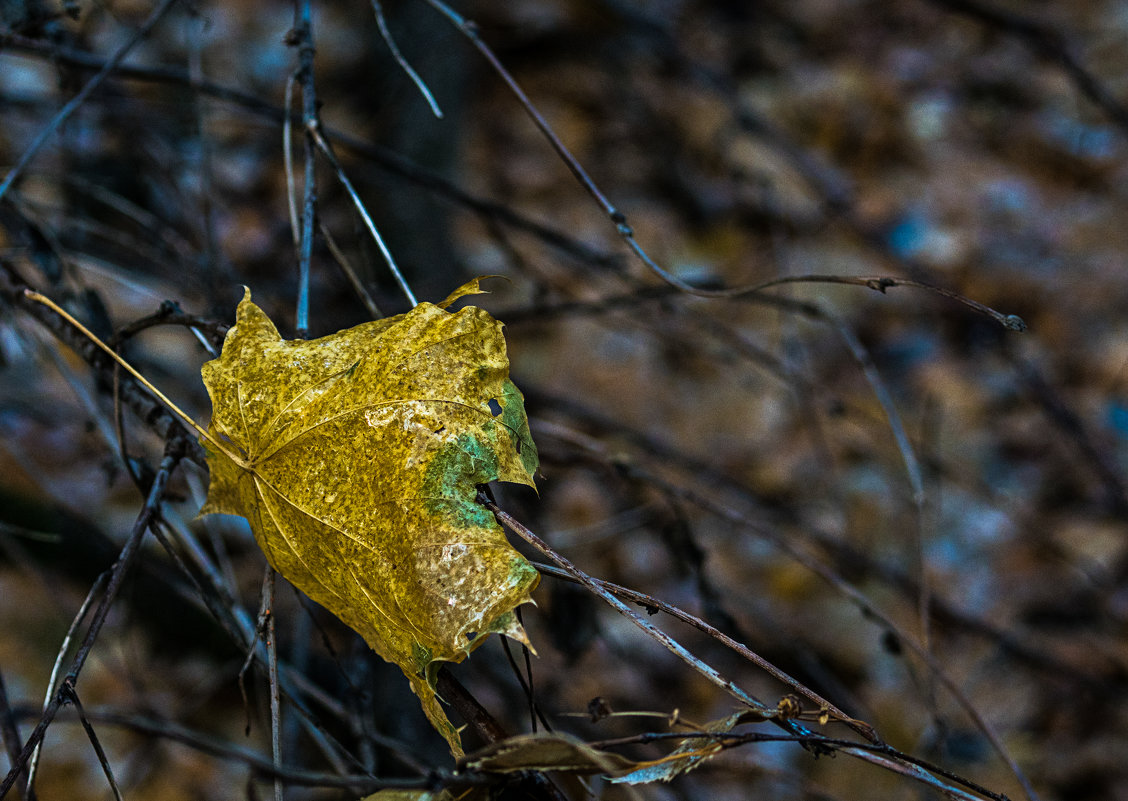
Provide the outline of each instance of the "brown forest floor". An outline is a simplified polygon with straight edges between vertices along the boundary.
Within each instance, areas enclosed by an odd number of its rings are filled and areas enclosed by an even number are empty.
[[[566,146],[632,226],[637,242],[674,277],[704,287],[741,286],[786,276],[886,276],[950,289],[1028,324],[1020,333],[952,298],[918,288],[799,282],[733,298],[699,298],[668,286],[632,253],[493,71],[447,21],[421,0],[385,3],[396,41],[445,111],[439,121],[389,54],[367,2],[315,6],[316,93],[343,165],[421,299],[438,300],[472,275],[505,275],[480,303],[502,321],[543,464],[538,494],[499,486],[498,502],[590,573],[677,605],[707,620],[874,729],[892,747],[1012,798],[1069,799],[1128,799],[1128,146],[1128,10],[1114,2],[975,0],[770,0],[754,3],[534,0],[460,4]],[[179,326],[154,326],[128,341],[124,352],[164,391],[206,421],[203,335],[230,324],[244,283],[290,337],[298,282],[283,157],[282,103],[298,54],[283,41],[295,18],[289,4],[177,4],[22,170],[0,209],[0,666],[6,751],[31,734],[65,630],[98,575],[111,566],[143,503],[120,458],[110,368],[92,369],[13,301],[13,274],[57,297],[105,338],[170,301],[205,321],[197,338]],[[150,536],[76,685],[126,798],[258,798],[271,792],[253,766],[270,763],[266,678],[250,672],[248,712],[236,680],[245,653],[202,606],[199,588]],[[546,575],[523,617],[539,655],[531,661],[536,702],[553,727],[591,741],[667,729],[671,714],[696,725],[727,716],[738,704],[575,585]],[[275,607],[280,646],[321,726],[312,736],[284,706],[284,764],[291,769],[412,778],[452,764],[396,669],[382,663],[346,628],[282,584]],[[35,23],[19,16],[38,4],[4,4],[0,45],[0,163],[6,176],[37,135],[144,21],[149,3],[76,4],[80,16]],[[842,754],[818,760],[797,744],[746,742],[674,781],[635,788],[643,799],[849,799],[943,797],[910,778]],[[318,163],[320,233],[312,257],[310,333],[323,336],[369,316],[331,250],[339,248],[385,314],[408,308],[331,168]],[[264,561],[241,519],[196,518],[208,475],[185,463],[163,509],[165,538],[199,583],[204,563],[231,596],[204,590],[231,620],[254,621]],[[49,728],[37,782],[40,799],[112,796],[72,707]],[[512,733],[530,730],[528,701],[499,641],[450,671]],[[710,637],[659,614],[651,618],[708,663],[772,707],[790,690]],[[122,425],[136,469],[152,473],[163,449],[152,423],[126,410]],[[358,798],[365,793],[291,785],[286,798]],[[596,798],[631,798],[624,789],[593,777],[587,787]],[[616,711],[660,714],[590,719],[595,697]],[[842,723],[808,724],[833,738],[860,739]],[[299,195],[304,164],[299,124],[293,143]],[[651,743],[621,753],[651,759],[669,749]],[[766,723],[736,731],[783,733]]]

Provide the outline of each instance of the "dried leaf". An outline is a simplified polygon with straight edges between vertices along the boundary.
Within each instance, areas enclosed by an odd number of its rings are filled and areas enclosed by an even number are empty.
[[[540,576],[510,545],[491,514],[475,502],[476,485],[499,479],[532,486],[538,463],[520,393],[508,377],[508,361],[501,324],[480,308],[469,306],[453,314],[426,302],[402,315],[357,326],[317,340],[284,341],[269,318],[251,300],[247,290],[219,358],[203,365],[203,377],[214,406],[210,432],[224,447],[207,444],[212,479],[203,512],[244,515],[273,568],[363,636],[376,653],[402,667],[429,718],[459,755],[459,736],[444,714],[433,689],[438,662],[463,660],[490,632],[528,641],[512,610],[528,599]],[[447,301],[480,291],[473,281]]]
[[[493,744],[461,760],[460,767],[465,770],[504,774],[531,770],[604,775],[613,783],[640,784],[670,780],[697,767],[705,761],[721,752],[722,744],[717,740],[699,737],[688,737],[673,752],[656,760],[636,761],[615,753],[597,748],[569,735],[557,733],[539,733],[511,737]],[[743,711],[706,725],[705,732],[726,733],[736,725],[748,720],[747,712]]]
[[[678,776],[688,772],[722,751],[723,747],[721,741],[702,738],[688,738],[679,747],[662,759],[648,764],[640,764],[638,769],[624,775],[618,775],[611,779],[611,783],[642,784],[657,781],[667,782]],[[738,724],[748,721],[750,717],[746,709],[734,713],[728,717],[705,724],[704,731],[717,734],[728,733]],[[751,718],[759,722],[760,717],[756,715]]]
[[[380,790],[376,793],[365,797],[359,801],[471,801],[467,798],[457,799],[449,790],[434,792],[423,790],[390,790]]]
[[[495,773],[506,773],[530,770],[571,772],[585,774],[621,775],[632,772],[641,764],[620,755],[597,749],[572,736],[555,732],[514,736],[492,744],[465,759],[462,765],[464,769]]]

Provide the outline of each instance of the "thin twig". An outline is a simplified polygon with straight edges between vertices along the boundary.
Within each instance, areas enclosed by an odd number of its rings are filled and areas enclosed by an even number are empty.
[[[108,344],[114,348],[143,331],[153,327],[165,325],[174,325],[186,327],[194,334],[206,352],[213,358],[217,356],[229,326],[212,319],[183,312],[176,301],[164,300],[156,312],[124,325],[116,329],[114,335]]]
[[[370,0],[373,8],[381,35],[397,63],[409,77],[416,86],[427,102],[434,116],[441,119],[443,114],[432,93],[423,80],[402,55],[388,27],[385,15],[380,0]]]
[[[85,712],[73,683],[68,676],[68,681],[64,683],[63,688],[66,694],[68,702],[74,705],[81,724],[89,739],[113,793],[115,801],[123,801],[122,796],[111,766],[106,756],[105,752],[95,731]]]
[[[64,319],[86,337],[89,341],[102,350],[158,399],[166,409],[172,412],[211,445],[241,467],[250,470],[251,466],[230,450],[230,448],[197,423],[111,348],[103,342],[76,318],[45,295],[30,289],[24,289],[22,294],[27,299],[47,307]]]
[[[347,256],[339,246],[332,234],[324,223],[320,223],[320,230],[326,244],[334,258],[345,274],[350,284],[373,320],[380,319],[385,316],[365,286],[357,271]]]
[[[212,735],[188,728],[172,720],[123,713],[105,708],[95,708],[87,711],[88,719],[101,725],[114,726],[150,737],[168,740],[216,758],[246,765],[258,776],[268,778],[280,778],[287,786],[296,786],[351,789],[360,792],[375,792],[382,789],[428,789],[436,786],[456,788],[496,784],[498,778],[436,769],[414,778],[384,778],[368,775],[321,773],[286,768],[276,769],[270,757],[245,746],[219,739]],[[64,711],[58,715],[57,722],[70,722],[70,716]]]
[[[720,642],[815,704],[832,718],[844,723],[871,742],[878,743],[882,740],[868,723],[851,717],[816,692],[754,652],[744,644],[736,641],[707,622],[673,605],[645,593],[604,580],[592,577],[592,581],[615,596],[626,599],[647,609],[661,611],[699,630]],[[543,574],[579,583],[579,579],[563,568],[542,563],[534,563],[534,567]]]
[[[493,69],[517,98],[522,107],[575,177],[614,222],[625,226],[625,217],[613,206],[556,134],[513,77],[505,68],[479,34],[477,24],[459,14],[442,0],[425,0],[435,9],[453,23],[485,58]]]
[[[477,501],[492,512],[501,524],[554,562],[614,609],[622,614],[713,683],[724,689],[747,705],[754,711],[798,737],[805,745],[812,746],[817,754],[828,749],[824,744],[828,739],[820,736],[793,720],[779,715],[778,711],[754,699],[731,682],[722,678],[714,669],[694,657],[673,639],[629,608],[614,595],[548,545],[523,524],[501,509],[483,493],[479,492]],[[966,799],[971,798],[967,793],[942,781],[918,765],[903,761],[890,755],[886,746],[867,746],[847,741],[848,745],[841,746],[835,745],[834,749],[863,760],[885,767],[934,787],[947,794]]]
[[[302,232],[297,200],[296,183],[293,161],[292,133],[294,120],[293,103],[293,93],[296,80],[296,72],[289,74],[286,82],[284,96],[284,113],[282,121],[283,149],[283,162],[287,195],[287,205],[295,257],[301,259]]]
[[[261,613],[265,623],[265,641],[269,678],[272,758],[276,770],[281,768],[282,761],[281,746],[281,717],[280,710],[278,661],[275,616],[273,610],[275,602],[275,570],[268,565],[265,570],[262,588],[262,609]],[[283,801],[283,785],[280,778],[276,777],[274,783],[274,801]]]
[[[396,281],[409,302],[413,307],[419,303],[399,268],[359,195],[344,171],[331,147],[322,134],[318,125],[314,124],[307,131],[330,163],[369,231]]]
[[[531,660],[528,646],[522,645],[525,664],[524,673],[518,665],[513,655],[511,646],[507,637],[499,637],[508,663],[518,682],[527,701],[530,724],[530,731],[534,733],[538,731],[538,720],[545,730],[551,732],[552,728],[536,703],[532,679]],[[518,608],[518,617],[520,613]]]
[[[29,286],[6,259],[0,258],[0,295],[34,317],[74,351],[93,368],[109,378],[112,374],[112,362],[105,359],[106,346],[95,344],[62,317],[28,296]],[[131,378],[121,386],[121,398],[155,433],[166,439],[183,431],[176,417],[137,382]],[[205,464],[203,449],[193,440],[188,440],[186,446],[191,459],[200,464]]]
[[[257,664],[265,667],[267,662],[265,646],[261,644],[255,645],[259,638],[257,634],[260,628],[236,599],[220,573],[184,526],[172,527],[200,574],[199,582],[174,551],[170,551],[176,563],[186,574],[198,589],[201,600],[239,648],[248,648],[248,665],[253,658]],[[300,718],[307,733],[317,745],[326,759],[341,776],[348,772],[343,755],[351,760],[351,756],[317,719],[310,709],[299,696],[303,694],[340,719],[347,719],[347,710],[302,674],[295,671],[283,662],[279,662],[280,687],[282,695]],[[373,737],[391,751],[406,765],[420,772],[426,772],[408,756],[406,745],[383,736]],[[353,763],[362,768],[362,763],[354,759]],[[164,538],[158,537],[164,546]]]
[[[888,288],[903,286],[923,289],[962,303],[977,312],[993,319],[1009,331],[1026,331],[1026,324],[1021,317],[1011,314],[1005,315],[986,305],[951,290],[915,280],[885,276],[847,276],[810,274],[781,277],[747,287],[722,291],[722,297],[755,293],[774,286],[793,283],[833,283],[863,286],[884,294]]]
[[[582,435],[569,437],[568,441],[597,455],[602,459],[615,464],[628,475],[645,482],[751,532],[769,542],[800,564],[813,572],[850,600],[865,614],[878,621],[924,661],[937,680],[948,690],[988,740],[1022,786],[1030,801],[1037,799],[1031,784],[990,724],[975,707],[959,685],[949,676],[940,661],[906,633],[859,590],[816,556],[808,552],[796,542],[753,520],[749,515],[715,499],[710,492],[717,487],[711,485],[709,493],[702,493],[689,488],[678,482],[668,480],[641,466],[635,460],[608,453],[602,444],[591,438]],[[690,482],[697,482],[695,471],[689,471]]]
[[[292,642],[289,652],[289,664],[291,669],[300,674],[309,675],[311,666],[311,650],[310,646],[313,623],[312,615],[305,613],[294,615],[291,629]],[[290,714],[282,720],[281,737],[281,752],[283,760],[297,758],[301,721],[299,716]],[[296,588],[292,588],[295,595],[300,594]],[[272,614],[273,623],[277,619]]]
[[[784,742],[813,743],[829,746],[843,746],[869,751],[875,754],[886,755],[902,760],[960,784],[972,791],[996,801],[1006,801],[1007,797],[928,761],[903,752],[884,743],[870,744],[859,744],[849,740],[825,737],[819,735],[807,736],[785,735],[761,732],[753,732],[741,734],[730,732],[696,731],[677,731],[673,732],[649,732],[584,743],[590,748],[602,750],[634,744],[646,744],[665,741],[677,741],[684,742],[697,739],[715,741],[723,748],[729,748],[748,743]]]
[[[110,571],[102,571],[91,587],[71,622],[59,648],[49,677],[42,708],[45,712],[58,688],[65,657],[69,651],[74,637],[89,611],[94,601],[102,591],[110,576]],[[30,759],[28,773],[28,785],[33,788],[42,749],[37,746]]]
[[[757,291],[759,285],[715,290],[696,287],[682,280],[658,264],[638,242],[625,214],[610,201],[551,127],[514,78],[480,36],[477,24],[459,14],[441,0],[425,0],[434,8],[454,24],[483,56],[517,99],[523,109],[573,175],[615,226],[618,233],[628,247],[645,266],[667,283],[688,294],[713,298],[731,297]]]
[[[479,493],[477,500],[494,514],[500,523],[520,537],[571,575],[598,597],[645,632],[650,637],[691,666],[711,683],[719,687],[752,709],[763,714],[768,718],[775,714],[775,710],[752,696],[731,681],[723,677],[713,668],[694,656],[672,638],[633,610],[561,554],[557,552],[523,524],[499,507],[483,493]]]
[[[654,437],[573,401],[545,392],[526,382],[520,382],[527,400],[539,407],[553,410],[600,432],[614,432],[616,441],[630,443],[653,464],[677,470],[686,480],[737,496],[751,512],[745,515],[750,520],[757,519],[770,528],[798,528],[828,560],[847,566],[850,572],[885,583],[910,599],[919,596],[919,586],[913,578],[886,561],[877,559],[797,515],[794,510],[767,507],[757,501],[757,493],[748,485],[734,478],[709,461],[692,457]],[[1057,680],[1071,680],[1078,691],[1102,694],[1123,692],[1123,683],[1096,674],[1089,665],[1063,660],[1033,646],[1021,638],[934,593],[932,599],[932,615],[945,625],[981,638],[1024,665]],[[625,466],[634,458],[620,454],[612,460],[612,454],[602,451],[597,455],[601,462]],[[553,429],[543,421],[535,421],[534,432],[549,432]],[[596,437],[584,437],[580,447],[597,446]],[[565,442],[581,442],[573,433],[562,436]],[[670,288],[658,287],[669,294]]]
[[[168,479],[184,455],[183,437],[177,437],[167,442],[165,455],[155,476],[151,490],[113,567],[103,596],[95,611],[89,627],[61,687],[54,694],[38,723],[0,787],[0,800],[11,788],[43,738],[46,731],[66,698],[65,685],[75,683],[93,647],[128,571],[139,550],[144,534],[158,513]]]
[[[1008,10],[972,0],[927,0],[932,4],[948,11],[966,16],[1013,35],[1022,40],[1032,49],[1058,62],[1062,70],[1078,91],[1100,109],[1123,133],[1128,134],[1128,108],[1118,101],[1106,85],[1082,64],[1060,27],[1052,26]]]
[[[1046,377],[1043,370],[1033,361],[1011,354],[1008,359],[1020,383],[1033,398],[1051,423],[1062,432],[1077,449],[1082,462],[1092,470],[1104,488],[1108,505],[1115,514],[1123,515],[1128,513],[1128,485],[1117,462],[1116,452],[1101,448],[1090,427]]]
[[[2,670],[0,673],[0,740],[11,764],[15,764],[18,759],[21,748],[21,740],[17,722],[12,709],[3,678]],[[26,773],[21,773],[19,781],[19,792],[22,797],[27,797],[27,791],[28,781]]]
[[[252,725],[252,715],[249,696],[246,687],[246,676],[255,660],[258,643],[266,638],[265,625],[268,610],[265,592],[260,592],[260,606],[255,626],[249,642],[246,646],[246,655],[237,676],[237,682],[244,711],[245,721],[244,736],[250,736]],[[210,595],[205,595],[200,587],[202,596],[215,617],[223,622],[224,618],[212,607],[214,603]],[[230,598],[223,599],[230,603]],[[266,571],[272,569],[268,565]]]
[[[185,526],[170,526],[200,574],[198,578],[187,566],[174,550],[168,548],[165,538],[157,537],[198,591],[200,599],[231,638],[236,647],[248,649],[247,665],[253,660],[265,668],[267,661],[265,646],[259,643],[261,624],[254,621],[236,598],[226,580]],[[346,710],[305,676],[280,661],[279,668],[281,690],[290,707],[300,718],[307,733],[318,746],[329,763],[343,776],[347,771],[347,766],[340,755],[350,756],[316,718],[299,696],[303,694],[340,719],[348,719]],[[378,742],[386,747],[408,766],[422,772],[421,767],[406,756],[406,746],[387,737],[377,737]]]
[[[1019,332],[1026,330],[1026,325],[1020,316],[1005,314],[954,291],[913,280],[887,276],[847,276],[816,274],[806,274],[783,277],[728,290],[708,290],[712,297],[751,300],[763,298],[795,311],[802,311],[804,307],[790,305],[801,302],[766,293],[765,290],[781,285],[797,283],[821,283],[860,286],[884,293],[890,288],[901,286],[920,289],[935,293],[963,304],[975,311],[991,318],[1008,330]],[[498,316],[509,322],[520,322],[576,314],[600,314],[608,311],[632,307],[650,301],[669,297],[673,292],[671,288],[662,286],[649,286],[625,293],[594,300],[562,301],[499,312]]]
[[[615,225],[619,234],[630,248],[650,269],[669,283],[690,294],[702,294],[701,290],[680,280],[659,266],[637,242],[625,215],[611,203],[549,124],[511,74],[501,63],[492,50],[479,35],[477,24],[461,15],[441,0],[425,1],[453,23],[482,55],[516,98],[523,109],[573,175]]]
[[[198,175],[199,183],[197,194],[200,205],[200,226],[203,255],[203,284],[211,301],[214,305],[218,285],[216,274],[218,254],[213,203],[213,146],[207,130],[208,103],[205,95],[193,90],[193,109],[200,152]],[[190,28],[189,73],[194,90],[204,81],[203,54],[207,21],[197,6],[190,5],[189,10],[193,23]]]
[[[928,575],[923,532],[926,498],[923,474],[919,462],[892,397],[869,352],[849,326],[836,316],[824,311],[824,318],[838,333],[847,346],[863,373],[885,415],[904,466],[912,492],[914,560],[917,566],[919,590],[917,602],[922,650],[932,655],[931,621],[930,617],[931,599],[931,584]],[[934,698],[933,681],[930,673],[928,697]]]
[[[305,131],[304,148],[305,169],[303,191],[302,230],[299,263],[296,328],[298,338],[307,338],[309,327],[309,285],[317,199],[315,154],[309,131],[317,126],[318,110],[313,68],[315,50],[313,42],[311,0],[295,0],[295,22],[290,41],[297,46],[299,61],[297,81],[302,90],[303,107],[302,118]]]
[[[797,143],[788,133],[749,105],[746,94],[736,80],[685,51],[672,31],[669,18],[640,11],[638,4],[623,0],[607,0],[623,17],[631,22],[633,31],[646,36],[651,49],[666,63],[689,79],[695,92],[703,90],[716,93],[732,111],[734,122],[742,132],[760,140],[781,155],[816,195],[826,217],[840,220],[864,242],[899,265],[912,277],[929,281],[934,271],[922,263],[892,249],[885,232],[866,221],[858,211],[858,203],[852,180],[843,171],[829,163],[819,154]]]
[[[85,179],[74,173],[66,173],[57,177],[61,184],[77,194],[81,194],[121,216],[137,226],[136,230],[149,232],[155,241],[148,251],[146,244],[126,235],[122,231],[99,224],[89,218],[73,217],[67,220],[67,226],[89,230],[112,241],[117,241],[130,245],[141,259],[156,258],[165,261],[170,255],[184,264],[196,264],[196,245],[185,236],[173,228],[169,221],[106,187]],[[52,253],[62,262],[64,248],[55,236],[46,233],[39,224],[40,232],[49,244]],[[17,197],[9,196],[7,202],[18,202]],[[192,88],[192,75],[188,74],[188,87]],[[27,212],[21,209],[21,214],[26,217]]]
[[[141,26],[114,53],[106,62],[99,72],[85,84],[79,92],[59,110],[49,123],[43,127],[0,184],[0,198],[4,197],[8,191],[47,142],[59,128],[118,67],[131,50],[146,37],[178,0],[165,0],[150,13]]]
[[[300,63],[298,81],[302,88],[304,129],[303,146],[305,169],[303,188],[303,208],[299,263],[299,280],[296,336],[301,340],[309,337],[309,288],[313,241],[316,228],[316,153],[309,131],[318,125],[318,108],[313,69],[314,54],[311,0],[296,0],[297,21],[295,28]],[[265,614],[265,642],[269,681],[272,757],[275,768],[280,770],[282,763],[282,733],[279,690],[280,685],[275,617],[273,610],[275,602],[275,570],[268,564],[263,579],[260,621]],[[288,113],[286,123],[285,157],[287,164],[287,177],[292,219],[293,205],[290,129],[290,118]],[[274,801],[283,801],[283,782],[276,776],[273,785]],[[288,93],[292,92],[292,79],[287,85]],[[291,100],[287,97],[287,112]]]
[[[121,365],[115,362],[113,368],[112,392],[113,410],[113,419],[118,450],[118,454],[127,473],[143,497],[147,492],[147,487],[135,461],[129,454],[125,430],[124,413],[124,407],[121,401]],[[119,347],[116,343],[114,349],[116,353]]]
[[[369,160],[382,169],[467,209],[487,220],[497,220],[513,228],[527,233],[579,261],[601,269],[621,270],[620,255],[597,249],[577,238],[518,212],[506,204],[473,194],[438,174],[428,170],[400,154],[337,130],[322,127],[325,138]],[[8,50],[39,55],[72,67],[94,70],[101,68],[106,62],[96,55],[47,43],[40,40],[10,34],[0,39]],[[234,105],[280,124],[295,118],[288,108],[279,107],[253,94],[209,81],[194,87],[198,92]],[[123,77],[152,82],[191,86],[190,75],[175,67],[146,67],[122,65],[117,72]]]
[[[446,665],[438,670],[436,682],[436,690],[458,713],[472,730],[487,743],[491,744],[504,741],[509,735],[501,725],[454,676]],[[566,798],[550,777],[543,772],[537,771],[530,776],[531,782],[551,801],[566,801]]]
[[[687,489],[631,465],[628,469],[631,473],[732,523],[753,532],[767,540],[817,575],[850,600],[867,615],[878,621],[921,659],[988,740],[998,755],[1019,782],[1030,801],[1037,801],[1038,797],[1029,780],[1012,756],[991,724],[987,721],[936,657],[911,637],[862,592],[831,568],[787,539],[751,521],[743,514],[709,497]]]

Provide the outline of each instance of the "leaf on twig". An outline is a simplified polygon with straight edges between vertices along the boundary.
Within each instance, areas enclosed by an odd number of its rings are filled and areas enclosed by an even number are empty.
[[[422,790],[398,790],[392,789],[379,791],[360,800],[361,801],[471,801],[466,796],[457,798],[447,789],[436,792]],[[475,791],[474,795],[482,795]]]
[[[569,735],[557,733],[541,733],[515,736],[495,743],[463,759],[461,764],[464,769],[493,773],[507,773],[532,770],[605,775],[613,783],[640,784],[670,780],[693,769],[722,751],[723,745],[719,740],[688,731],[687,736],[673,752],[656,760],[635,761],[616,753],[595,747]],[[737,724],[750,721],[748,711],[743,709],[723,719],[706,724],[701,734],[722,734],[730,732]]]
[[[719,753],[724,748],[720,739],[696,738],[687,738],[672,752],[662,759],[648,764],[640,764],[637,769],[624,775],[618,775],[611,779],[611,783],[641,784],[659,781],[667,782],[678,776],[688,772]],[[714,734],[729,733],[736,725],[749,720],[748,710],[741,710],[725,718],[705,724],[704,731]],[[759,716],[751,716],[753,720],[759,720]]]
[[[595,748],[572,736],[559,733],[537,733],[511,737],[494,743],[462,760],[463,769],[492,773],[510,773],[530,770],[567,772],[585,774],[623,775],[633,771],[641,764],[614,753]]]
[[[246,291],[219,358],[203,365],[203,377],[214,406],[207,447],[212,480],[202,512],[244,515],[273,568],[359,633],[379,655],[404,670],[428,717],[458,755],[460,740],[438,702],[433,684],[440,661],[461,661],[493,631],[528,643],[512,609],[527,601],[540,576],[510,545],[490,512],[475,502],[476,486],[498,479],[532,486],[538,460],[519,391],[508,377],[509,364],[501,324],[480,308],[469,306],[451,314],[443,306],[480,290],[477,279],[453,293],[442,305],[423,303],[403,315],[360,325],[317,340],[286,341]]]

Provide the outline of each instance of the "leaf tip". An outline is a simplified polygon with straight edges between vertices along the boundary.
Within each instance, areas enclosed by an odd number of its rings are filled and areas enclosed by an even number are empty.
[[[242,297],[236,307],[236,318],[238,319],[245,308],[249,305],[254,305],[252,299],[252,293],[250,287],[246,285],[242,285],[243,291]]]
[[[461,298],[471,295],[480,294],[490,294],[489,291],[481,287],[481,282],[488,279],[497,278],[508,280],[505,276],[495,274],[477,277],[464,284],[452,292],[442,301],[435,305],[442,309],[446,309]]]

